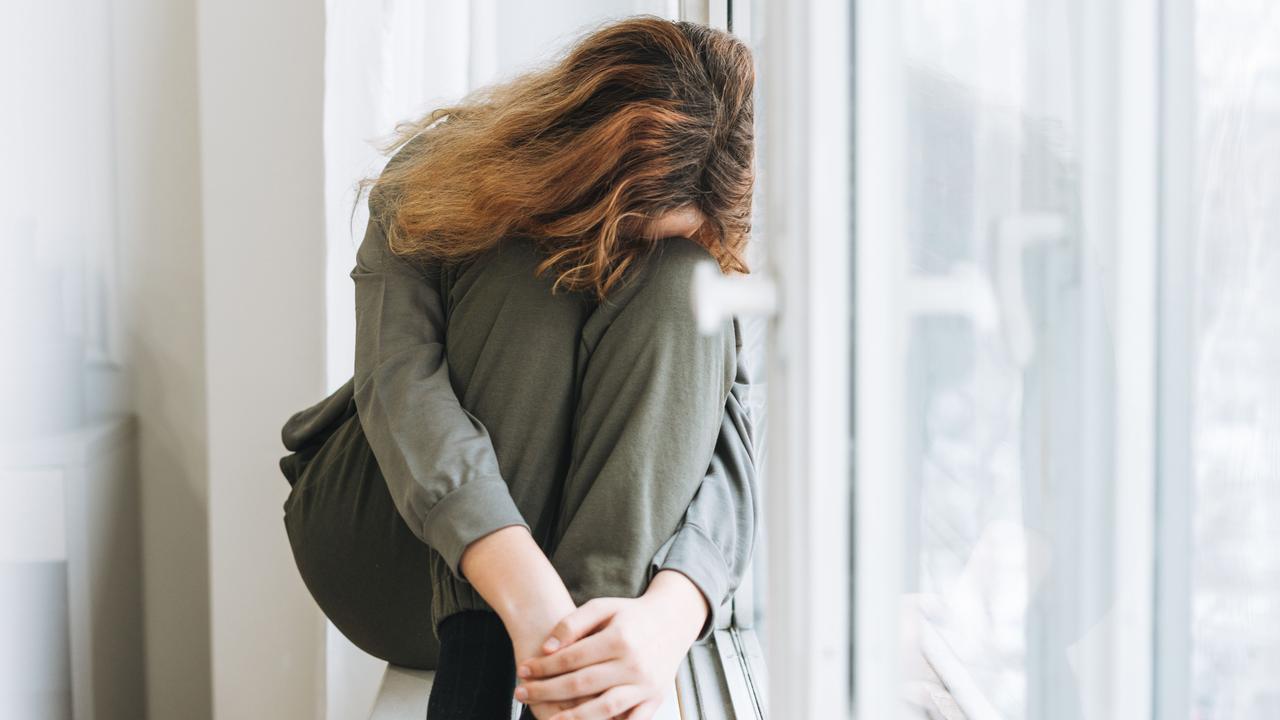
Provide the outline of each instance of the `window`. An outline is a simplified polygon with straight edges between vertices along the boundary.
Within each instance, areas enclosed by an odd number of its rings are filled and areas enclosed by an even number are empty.
[[[764,3],[765,219],[781,302],[771,376],[770,668],[775,710],[803,708],[809,716],[946,716],[1030,718],[1262,718],[1280,715],[1280,554],[1280,319],[1280,243],[1275,241],[1280,215],[1280,10],[1263,0],[965,0],[856,0],[849,18],[842,3],[817,0],[801,9]],[[842,466],[824,422],[851,433],[850,485],[829,471]],[[852,197],[852,264],[837,246],[850,235],[830,203]],[[843,312],[850,325],[851,358],[830,345]],[[850,58],[853,95],[830,65],[839,57]],[[840,173],[841,132],[851,140],[852,177]],[[830,508],[848,494],[854,509],[841,525]],[[851,612],[850,627],[829,613],[836,604]],[[852,410],[852,427],[841,425],[835,404]],[[852,591],[829,582],[832,573],[852,578]],[[832,676],[848,668],[850,684],[837,688]],[[828,635],[838,631],[850,642],[835,648]]]
[[[1194,261],[1195,313],[1192,461],[1193,467],[1191,645],[1192,651],[1190,717],[1204,720],[1238,720],[1280,717],[1280,553],[1280,393],[1280,192],[1280,8],[1258,0],[1202,1],[1196,3],[1195,33],[1196,165]]]

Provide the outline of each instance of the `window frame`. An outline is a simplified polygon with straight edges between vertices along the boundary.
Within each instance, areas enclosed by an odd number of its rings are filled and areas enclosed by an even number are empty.
[[[817,0],[807,3],[766,2],[759,22],[766,29],[757,59],[765,133],[761,145],[765,249],[763,277],[777,279],[778,307],[770,326],[767,387],[770,426],[765,477],[766,561],[768,569],[766,653],[769,676],[769,704],[772,717],[850,717],[850,472],[850,267],[851,17],[849,3],[838,0]],[[735,3],[732,17],[740,32],[746,3]]]
[[[1191,716],[1191,613],[1193,533],[1192,521],[1194,477],[1193,434],[1196,340],[1195,311],[1195,267],[1196,101],[1197,80],[1194,0],[1160,0],[1160,165],[1158,330],[1156,478],[1154,665],[1153,717],[1182,720]]]
[[[854,71],[854,266],[854,435],[854,628],[853,677],[854,717],[889,718],[898,713],[899,606],[904,587],[905,527],[903,483],[891,480],[905,478],[905,463],[902,359],[906,352],[905,243],[883,240],[905,238],[905,174],[898,151],[905,139],[900,7],[896,0],[861,0],[855,2]],[[861,182],[862,178],[876,178],[876,182]]]

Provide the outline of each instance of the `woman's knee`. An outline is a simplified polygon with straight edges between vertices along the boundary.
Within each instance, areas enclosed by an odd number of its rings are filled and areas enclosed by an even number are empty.
[[[694,279],[698,265],[705,262],[714,262],[706,249],[685,238],[665,239],[635,275],[601,306],[584,332],[584,340],[590,352],[604,351],[603,358],[630,357],[639,363],[644,357],[704,365],[706,369],[718,368],[728,379],[737,345],[731,320],[726,320],[716,332],[701,333],[696,322],[694,302]]]
[[[693,282],[697,266],[703,262],[715,263],[707,250],[693,241],[683,238],[664,239],[635,277],[633,282],[625,285],[621,291],[619,300],[625,303],[628,309],[642,311],[648,315],[685,324],[692,324],[694,320],[693,298],[694,294]]]

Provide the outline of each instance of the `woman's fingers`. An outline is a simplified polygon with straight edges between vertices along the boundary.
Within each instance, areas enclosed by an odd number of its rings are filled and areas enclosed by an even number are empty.
[[[652,699],[644,702],[634,707],[629,713],[624,715],[625,720],[651,720],[656,714],[661,705],[662,700]]]
[[[623,685],[612,688],[599,696],[572,709],[555,714],[550,720],[608,720],[614,716],[624,714],[645,700],[645,693],[636,685]]]
[[[575,643],[551,655],[523,661],[518,665],[517,674],[521,679],[527,681],[534,678],[545,678],[560,675],[616,658],[615,645],[607,636],[597,633]]]
[[[548,720],[557,712],[575,707],[576,703],[572,702],[548,702],[550,703],[532,704],[529,705],[529,709],[537,720]]]
[[[547,679],[526,682],[516,688],[515,696],[520,702],[537,703],[552,701],[565,701],[592,696],[605,691],[630,679],[621,664],[616,662],[605,662]]]
[[[543,645],[543,651],[549,654],[569,645],[590,634],[606,622],[623,605],[620,598],[597,598],[588,601],[565,617],[554,627],[549,637]]]

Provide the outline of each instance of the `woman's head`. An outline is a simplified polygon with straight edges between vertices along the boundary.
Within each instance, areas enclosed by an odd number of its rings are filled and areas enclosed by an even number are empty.
[[[402,126],[392,148],[402,148],[375,183],[371,201],[385,224],[392,249],[399,254],[447,261],[467,258],[514,234],[538,239],[549,257],[539,270],[555,272],[558,287],[605,295],[657,242],[650,228],[683,227],[728,271],[746,272],[743,255],[749,230],[753,179],[752,64],[749,49],[731,35],[695,24],[643,17],[611,24],[586,36],[553,66],[476,93],[459,104],[434,111],[417,122]]]

